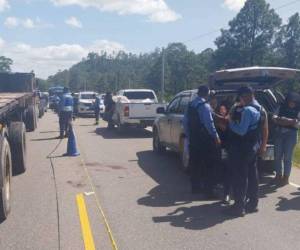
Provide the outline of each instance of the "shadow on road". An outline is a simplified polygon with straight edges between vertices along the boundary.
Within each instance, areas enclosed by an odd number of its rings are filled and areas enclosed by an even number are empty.
[[[190,188],[189,177],[180,170],[180,162],[176,154],[168,152],[162,155],[157,154],[151,151],[143,151],[137,153],[138,163],[141,169],[155,181],[158,185],[150,190],[144,197],[138,199],[137,204],[152,207],[164,207],[181,206],[171,213],[161,216],[157,216],[152,218],[155,223],[168,222],[173,226],[177,227],[181,227],[192,230],[203,230],[232,219],[222,214],[224,207],[219,201],[212,202],[204,201],[202,205],[197,205],[191,206],[193,201],[200,201],[202,197],[197,196],[190,194]],[[268,184],[272,178],[268,176],[261,176],[260,195],[261,198],[267,197],[268,194],[276,192],[277,188]],[[300,211],[300,191],[296,201],[291,201],[291,207],[297,207]]]
[[[222,212],[224,208],[222,207],[220,202],[216,202],[212,203],[195,206],[187,207],[181,207],[177,209],[173,212],[165,216],[153,217],[153,220],[155,223],[168,222],[175,227],[182,227],[186,229],[193,230],[204,230],[216,226],[216,225],[224,223],[225,221],[235,219],[228,217],[224,216]]]
[[[122,139],[141,138],[152,138],[152,132],[144,129],[129,128],[121,132],[119,132],[115,129],[110,130],[106,128],[97,128],[95,132],[96,134],[101,136],[105,139]]]
[[[277,211],[289,211],[291,210],[300,211],[300,189],[298,189],[298,192],[295,192],[290,195],[294,196],[294,197],[290,199],[283,197],[279,197],[280,200],[276,206],[277,206]]]
[[[165,207],[183,204],[187,204],[192,202],[192,198],[189,192],[189,180],[187,176],[179,169],[179,163],[178,159],[175,154],[169,152],[163,155],[159,155],[151,151],[137,152],[138,164],[141,169],[155,181],[158,185],[154,188],[150,190],[146,196],[139,199],[138,204],[147,206],[158,207]]]
[[[180,162],[176,156],[176,154],[171,153],[167,153],[163,155],[158,155],[151,151],[137,152],[138,163],[142,170],[153,179],[158,185],[149,191],[146,196],[141,198],[136,202],[140,205],[155,207],[163,207],[182,206],[173,212],[163,216],[157,216],[152,218],[155,223],[169,222],[172,226],[195,230],[207,229],[221,223],[231,218],[222,215],[223,208],[220,202],[216,202],[194,206],[190,206],[193,201],[199,200],[202,198],[190,193],[189,177],[180,170]]]

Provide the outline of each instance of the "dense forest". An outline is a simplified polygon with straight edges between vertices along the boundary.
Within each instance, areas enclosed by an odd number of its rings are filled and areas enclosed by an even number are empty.
[[[216,49],[209,48],[199,53],[189,50],[183,43],[171,43],[164,50],[157,48],[152,52],[138,55],[121,51],[117,54],[97,53],[92,52],[80,62],[67,70],[61,71],[45,80],[40,80],[40,86],[45,89],[53,85],[63,85],[68,86],[74,91],[85,89],[91,89],[101,92],[109,90],[114,91],[123,88],[145,87],[153,89],[160,93],[162,78],[162,62],[164,56],[165,66],[165,93],[170,96],[184,89],[194,88],[200,84],[207,82],[210,73],[218,69],[259,65],[264,66],[279,66],[295,68],[300,68],[300,18],[299,13],[295,13],[285,24],[275,10],[264,0],[247,0],[244,6],[233,20],[229,22],[228,29],[222,29],[219,37],[215,41]],[[300,88],[300,84],[294,83],[293,88]],[[1,69],[1,58],[0,60],[0,71]]]

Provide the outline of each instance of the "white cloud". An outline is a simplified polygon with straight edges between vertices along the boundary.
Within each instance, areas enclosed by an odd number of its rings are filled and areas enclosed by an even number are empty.
[[[5,19],[4,24],[7,28],[13,28],[22,27],[26,29],[44,28],[53,27],[51,26],[53,25],[42,22],[40,18],[38,17],[34,20],[30,18],[27,18],[23,19],[11,16]]]
[[[247,0],[224,0],[224,6],[230,9],[230,10],[239,11],[244,5],[246,1]]]
[[[10,7],[8,1],[6,0],[0,0],[0,12],[1,12],[9,8]]]
[[[76,17],[73,16],[65,20],[65,23],[70,26],[74,28],[81,28],[83,27],[82,24]]]
[[[4,25],[9,28],[13,28],[18,26],[19,24],[19,20],[15,17],[7,17],[5,21],[4,20]]]
[[[5,42],[0,36],[0,49],[4,47],[5,43]]]
[[[36,26],[33,20],[29,18],[27,18],[23,20],[22,23],[23,27],[28,29],[32,29],[36,27]]]
[[[12,59],[13,59],[14,63],[12,67],[13,71],[20,72],[30,72],[32,69],[36,73],[38,77],[46,78],[50,75],[55,74],[59,70],[63,70],[68,68],[82,59],[87,56],[89,52],[96,52],[100,53],[105,51],[110,54],[121,50],[125,50],[124,46],[116,42],[105,40],[98,40],[86,46],[83,46],[79,44],[68,44],[52,45],[41,47],[37,47],[22,43],[17,43],[9,44],[3,41],[3,55]],[[1,45],[1,39],[0,41],[0,47]]]
[[[55,5],[60,6],[77,5],[84,8],[90,7],[99,9],[101,11],[112,12],[116,12],[120,15],[125,15],[136,14],[143,15],[147,16],[150,21],[163,23],[176,21],[182,17],[174,11],[166,4],[165,0],[51,0]]]

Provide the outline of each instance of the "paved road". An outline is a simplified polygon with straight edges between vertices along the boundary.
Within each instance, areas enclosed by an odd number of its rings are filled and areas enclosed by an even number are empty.
[[[66,150],[66,139],[61,143],[49,159],[47,155],[58,145],[57,117],[49,112],[40,122],[38,131],[28,134],[28,171],[24,175],[13,177],[13,209],[8,219],[0,225],[0,249],[85,249],[84,240],[89,239],[82,234],[81,225],[87,225],[80,220],[76,199],[77,195],[83,193],[94,243],[96,249],[112,249],[112,242],[116,243],[118,249],[138,250],[143,249],[240,249],[300,249],[299,233],[300,229],[300,190],[297,185],[292,185],[276,190],[267,185],[268,177],[264,178],[261,185],[261,199],[259,213],[236,219],[228,219],[221,214],[223,208],[219,202],[207,202],[189,194],[189,184],[187,176],[180,171],[177,156],[171,153],[160,156],[151,152],[151,132],[144,130],[131,130],[120,136],[115,131],[110,132],[102,127],[93,126],[93,119],[77,119],[75,125],[81,156],[76,158],[61,157]],[[300,183],[300,171],[294,168],[293,183]],[[108,224],[112,233],[108,233]]]

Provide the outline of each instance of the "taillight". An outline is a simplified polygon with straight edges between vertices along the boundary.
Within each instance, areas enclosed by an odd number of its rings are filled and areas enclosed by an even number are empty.
[[[129,117],[129,106],[125,106],[124,109],[124,115],[125,117]]]

